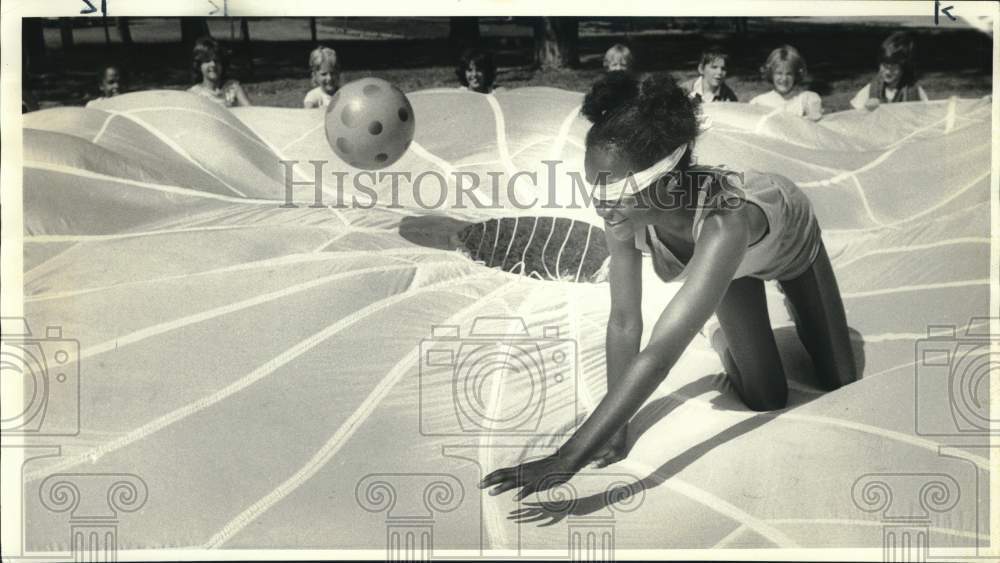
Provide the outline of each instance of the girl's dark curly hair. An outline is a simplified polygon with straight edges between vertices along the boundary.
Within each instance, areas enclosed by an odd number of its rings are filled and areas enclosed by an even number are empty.
[[[468,87],[468,82],[465,74],[467,69],[473,64],[484,73],[484,81],[488,90],[492,90],[495,81],[497,69],[491,52],[474,49],[467,49],[462,54],[456,67],[455,72],[459,81],[462,86]]]
[[[638,78],[624,72],[609,72],[596,82],[584,100],[581,113],[593,123],[586,137],[587,162],[592,162],[591,158],[594,153],[612,154],[622,170],[636,172],[643,170],[670,154],[685,142],[692,146],[699,132],[697,115],[699,102],[690,98],[671,77],[646,75]],[[690,164],[691,154],[690,148],[676,168],[684,171]],[[588,175],[593,182],[593,172],[588,165]]]
[[[203,79],[201,68],[201,64],[212,61],[216,61],[221,64],[222,69],[220,75],[223,81],[228,70],[228,54],[225,48],[220,45],[211,37],[205,36],[196,40],[193,50],[192,63],[192,79],[195,84],[201,83]]]

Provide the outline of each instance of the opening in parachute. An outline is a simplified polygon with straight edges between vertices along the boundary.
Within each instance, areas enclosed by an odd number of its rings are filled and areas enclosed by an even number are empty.
[[[606,265],[608,254],[603,230],[587,223],[564,218],[531,216],[494,219],[464,227],[457,236],[469,258],[490,267],[539,279],[591,283],[606,282]]]

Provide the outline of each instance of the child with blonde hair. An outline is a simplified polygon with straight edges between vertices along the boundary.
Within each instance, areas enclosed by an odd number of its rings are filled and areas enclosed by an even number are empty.
[[[749,103],[776,109],[780,108],[787,112],[816,121],[823,116],[822,99],[814,92],[803,89],[802,84],[807,75],[806,62],[797,50],[788,44],[772,50],[761,70],[762,77],[774,86],[771,91],[753,98]]]
[[[304,108],[318,108],[327,106],[340,86],[341,69],[339,59],[334,49],[320,45],[315,48],[309,55],[309,64],[311,71],[311,77],[314,88],[307,93],[303,101]]]
[[[880,46],[879,59],[879,68],[869,84],[863,87],[850,102],[855,109],[875,110],[880,104],[914,101],[928,101],[927,94],[917,82],[914,60],[914,42],[909,33],[897,32],[889,36]]]
[[[628,46],[618,43],[609,48],[604,55],[603,66],[606,72],[619,71],[631,72],[634,71],[634,58],[632,53]]]

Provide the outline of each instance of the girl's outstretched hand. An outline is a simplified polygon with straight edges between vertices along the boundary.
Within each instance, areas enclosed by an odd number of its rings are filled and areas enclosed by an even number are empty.
[[[494,487],[489,494],[496,495],[521,486],[521,491],[515,496],[515,500],[519,501],[534,493],[548,489],[569,481],[578,471],[565,457],[554,454],[546,458],[521,464],[517,466],[496,470],[485,477],[480,483],[480,489]]]

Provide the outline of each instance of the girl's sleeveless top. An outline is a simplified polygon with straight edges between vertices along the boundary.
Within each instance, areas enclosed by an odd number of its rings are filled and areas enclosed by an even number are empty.
[[[745,277],[783,281],[797,278],[809,269],[819,252],[821,243],[821,232],[809,200],[793,182],[782,176],[751,171],[744,172],[741,180],[736,173],[719,168],[709,170],[727,175],[715,177],[717,181],[705,182],[698,190],[697,205],[691,234],[696,243],[706,216],[713,209],[749,204],[758,206],[766,217],[768,226],[764,236],[749,246],[743,260],[734,275],[734,279]],[[635,234],[635,248],[651,255],[655,272],[663,281],[672,281],[684,275],[685,265],[661,242],[652,225],[639,226]],[[718,182],[719,177],[724,177],[725,187]]]

